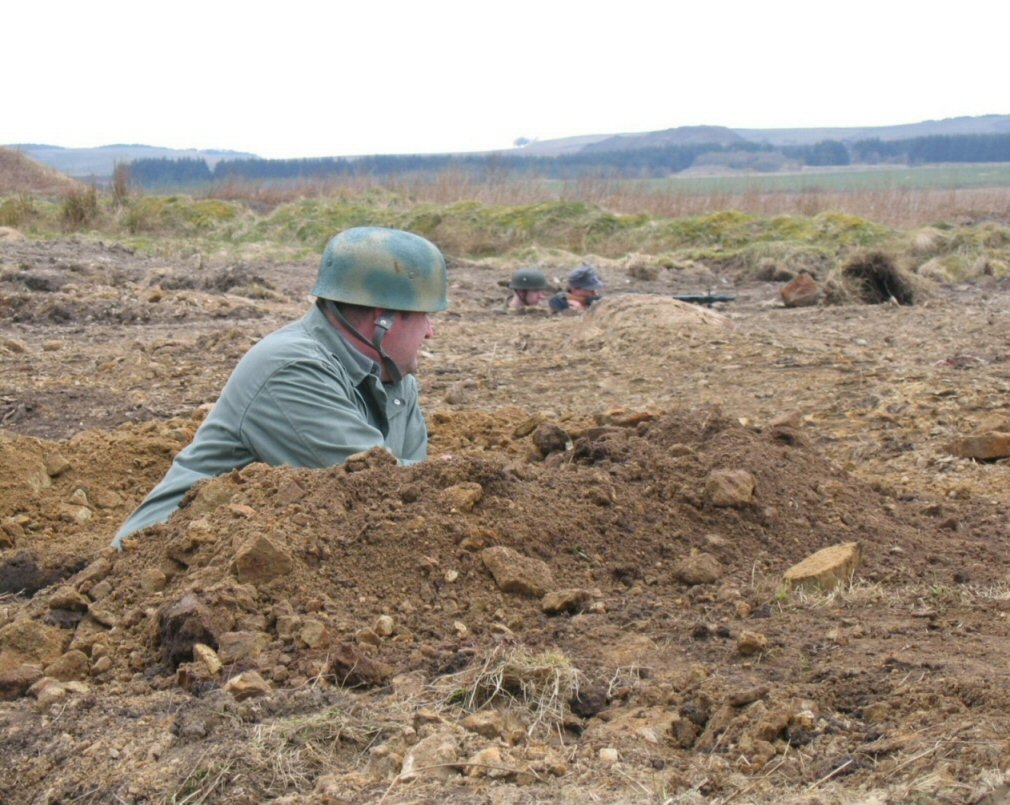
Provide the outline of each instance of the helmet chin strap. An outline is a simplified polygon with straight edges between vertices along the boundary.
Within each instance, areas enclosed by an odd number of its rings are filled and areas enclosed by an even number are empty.
[[[340,323],[344,327],[358,340],[376,350],[380,357],[382,365],[389,378],[389,382],[397,383],[402,380],[403,375],[396,363],[382,348],[382,343],[395,322],[396,311],[380,310],[380,314],[375,323],[373,338],[370,340],[351,324],[341,311],[338,304],[328,299],[323,301],[328,309]]]

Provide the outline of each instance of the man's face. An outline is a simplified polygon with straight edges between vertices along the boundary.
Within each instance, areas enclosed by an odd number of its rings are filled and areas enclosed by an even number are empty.
[[[419,354],[424,341],[434,335],[433,324],[428,314],[421,312],[398,312],[395,316],[394,323],[383,341],[383,349],[393,360],[404,375],[417,373],[418,368]]]

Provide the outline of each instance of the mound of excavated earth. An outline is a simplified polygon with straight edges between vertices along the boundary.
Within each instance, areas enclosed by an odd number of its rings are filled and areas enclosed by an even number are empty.
[[[139,533],[122,554],[108,550],[78,573],[28,600],[0,630],[0,694],[32,704],[4,715],[9,761],[0,777],[8,791],[35,775],[60,798],[82,793],[84,782],[102,797],[124,789],[122,766],[129,763],[133,799],[187,789],[181,759],[199,750],[242,778],[250,799],[305,790],[306,781],[271,778],[260,757],[236,751],[253,724],[284,723],[335,704],[378,720],[360,740],[387,747],[363,769],[353,763],[321,784],[357,801],[379,798],[384,787],[416,778],[413,769],[435,764],[441,784],[485,787],[490,774],[470,775],[474,768],[499,768],[502,781],[552,787],[567,784],[566,745],[591,753],[617,745],[627,761],[650,763],[676,785],[693,786],[691,758],[714,751],[754,768],[788,762],[792,746],[826,762],[873,740],[863,720],[854,719],[846,690],[871,692],[880,662],[839,672],[842,686],[811,686],[794,658],[826,641],[855,640],[877,627],[840,617],[834,635],[804,632],[803,624],[778,618],[775,600],[783,572],[819,548],[858,542],[865,559],[859,578],[915,581],[939,556],[966,551],[960,542],[939,539],[925,523],[824,461],[788,423],[759,433],[707,411],[670,415],[616,411],[571,431],[537,418],[498,419],[498,448],[401,469],[376,452],[341,468],[313,471],[255,465],[201,485],[169,523]],[[572,672],[547,732],[507,674],[501,698],[489,694],[477,720],[454,689],[480,683],[480,671],[507,649],[530,662],[550,656]],[[26,480],[25,497],[51,483],[44,449]],[[60,761],[28,759],[40,739],[64,747]],[[436,434],[458,426],[445,414],[433,418]],[[397,706],[378,716],[381,696],[393,696]]]

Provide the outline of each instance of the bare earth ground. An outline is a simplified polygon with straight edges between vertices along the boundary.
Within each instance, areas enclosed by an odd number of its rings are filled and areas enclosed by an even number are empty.
[[[119,246],[67,241],[0,243],[0,696],[0,791],[8,802],[587,802],[775,802],[1002,801],[1010,762],[1007,465],[954,458],[947,445],[979,428],[1005,431],[1010,292],[997,283],[949,288],[913,307],[847,306],[784,310],[771,283],[737,287],[737,301],[717,315],[669,300],[671,292],[705,290],[671,272],[645,283],[610,267],[607,299],[586,319],[503,315],[500,266],[452,264],[451,312],[440,316],[421,374],[433,459],[415,468],[390,468],[375,457],[352,468],[311,471],[254,466],[206,484],[171,522],[143,533],[120,556],[105,549],[115,530],[192,435],[233,365],[253,342],[305,310],[316,265],[197,265],[142,258]],[[856,541],[865,560],[851,584],[831,594],[785,590],[784,570],[821,547]],[[720,470],[745,470],[756,480],[752,499],[720,506],[706,482]],[[519,552],[504,563],[521,571],[513,586],[489,572],[495,545]],[[567,590],[557,612],[545,613],[542,595]]]

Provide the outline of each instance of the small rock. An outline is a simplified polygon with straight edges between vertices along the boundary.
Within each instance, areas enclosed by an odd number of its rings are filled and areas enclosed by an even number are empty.
[[[452,583],[456,581],[459,576],[459,572],[454,569],[449,569],[444,573],[444,578],[447,583]]]
[[[527,557],[510,548],[502,546],[496,546],[480,551],[480,558],[491,573],[500,589],[505,592],[531,597],[541,597],[555,585],[550,569],[544,562]]]
[[[372,659],[363,654],[359,650],[349,643],[341,643],[331,652],[328,672],[333,675],[336,684],[347,687],[372,687],[382,685],[393,675],[392,667],[380,661]]]
[[[571,439],[568,433],[558,425],[547,423],[539,425],[532,433],[532,442],[541,456],[545,457],[553,453],[565,451],[571,443]]]
[[[62,655],[71,637],[64,630],[25,618],[0,628],[0,656],[7,655],[2,665],[7,666],[24,663],[45,665],[53,662]]]
[[[52,609],[63,609],[73,611],[87,611],[90,605],[90,601],[74,587],[69,585],[61,586],[49,599],[48,606]]]
[[[302,621],[302,617],[295,615],[282,615],[277,618],[275,627],[278,637],[282,640],[288,641],[293,640],[298,631],[301,627]]]
[[[610,766],[616,764],[619,760],[619,754],[617,749],[613,747],[604,747],[599,750],[598,756],[601,763],[606,766]]]
[[[747,505],[753,501],[756,483],[754,477],[748,472],[744,470],[715,470],[710,473],[706,480],[705,492],[708,499],[715,507],[733,507]]]
[[[78,650],[71,650],[57,658],[54,662],[45,667],[44,674],[62,681],[81,680],[89,674],[89,661],[87,655]]]
[[[59,452],[53,451],[45,454],[43,458],[46,472],[51,479],[60,476],[71,468],[71,463]]]
[[[240,701],[250,698],[268,695],[272,692],[272,688],[257,671],[246,671],[228,680],[224,687],[225,691],[229,692],[236,700]]]
[[[291,557],[264,536],[255,536],[244,544],[237,553],[232,565],[232,571],[242,583],[260,584],[281,576],[290,574],[294,567]]]
[[[326,630],[325,626],[322,622],[315,620],[305,620],[298,633],[298,639],[306,646],[310,648],[315,648],[323,645],[326,638]]]
[[[502,759],[501,752],[496,746],[489,746],[473,754],[467,761],[466,772],[467,776],[472,778],[487,777],[499,777],[510,772],[502,768]]]
[[[564,613],[575,614],[581,612],[591,597],[589,591],[577,588],[550,591],[541,599],[541,610],[545,613],[550,615]]]
[[[741,707],[747,705],[764,698],[768,694],[769,690],[768,686],[763,685],[750,688],[738,690],[731,693],[728,698],[729,704],[735,707]]]
[[[167,584],[167,578],[164,572],[156,568],[148,567],[143,570],[140,578],[140,582],[142,590],[147,593],[158,592],[164,589]]]
[[[382,615],[377,618],[374,627],[374,631],[379,635],[383,637],[389,637],[394,633],[395,627],[394,619],[390,616],[386,615]]]
[[[113,665],[112,659],[108,656],[101,656],[94,661],[91,668],[92,675],[100,675],[110,670]]]
[[[461,723],[463,727],[469,731],[490,739],[497,738],[503,735],[506,731],[505,718],[499,710],[480,710],[466,717]]]
[[[222,633],[218,638],[218,645],[217,652],[221,662],[227,664],[252,661],[258,657],[270,642],[270,638],[266,633],[251,631],[234,631]],[[196,643],[193,647],[193,655],[196,660],[196,645],[202,645],[207,648],[205,644]]]
[[[766,636],[760,633],[744,630],[738,635],[737,642],[737,650],[741,655],[748,656],[762,652],[768,647],[768,640]]]
[[[22,665],[0,671],[0,701],[10,701],[25,695],[32,686],[43,676],[41,667],[33,664],[20,664]]]
[[[851,542],[828,547],[809,556],[786,571],[784,578],[786,584],[795,587],[810,587],[819,588],[824,591],[830,591],[840,584],[848,583],[851,578],[861,564],[861,548],[859,543]]]
[[[674,568],[674,576],[682,582],[691,585],[712,584],[724,575],[724,569],[716,558],[710,554],[693,549],[689,555],[681,560]]]
[[[479,483],[467,482],[449,487],[443,490],[440,495],[442,501],[450,511],[471,512],[484,495],[483,487]]]

